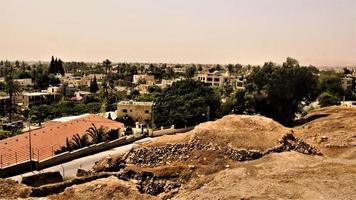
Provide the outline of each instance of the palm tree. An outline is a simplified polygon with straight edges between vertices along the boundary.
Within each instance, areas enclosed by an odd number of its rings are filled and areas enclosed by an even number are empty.
[[[13,121],[12,120],[13,105],[14,101],[13,99],[14,95],[18,94],[21,90],[21,89],[20,85],[16,82],[14,81],[13,74],[13,68],[11,64],[9,62],[5,67],[6,74],[5,79],[5,84],[6,82],[5,89],[5,90],[9,96],[9,106],[8,110],[9,114],[9,122]]]
[[[103,61],[103,64],[105,68],[106,76],[108,73],[108,71],[111,71],[111,66],[112,68],[111,64],[112,62],[108,59],[107,59]]]
[[[89,135],[85,134],[81,136],[79,134],[75,134],[75,136],[74,134],[70,143],[70,147],[74,149],[79,149],[87,146],[89,142],[88,137],[88,136]]]
[[[89,136],[90,137],[91,137],[93,143],[99,143],[105,141],[106,137],[105,139],[105,131],[103,127],[100,127],[99,129],[95,126],[96,125],[92,123],[92,127],[88,128],[86,131],[86,132]]]

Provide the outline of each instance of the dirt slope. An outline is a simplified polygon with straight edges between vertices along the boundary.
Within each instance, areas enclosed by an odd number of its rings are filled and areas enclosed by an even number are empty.
[[[19,184],[13,180],[5,179],[0,179],[0,199],[10,199],[25,198],[29,196],[31,192],[31,187],[25,186],[27,185]]]
[[[297,127],[294,130],[297,136],[304,138],[307,142],[317,147],[327,156],[348,158],[351,159],[356,159],[356,108],[352,108],[339,106],[333,106],[314,110],[303,118],[310,119],[317,118],[313,120]]]
[[[155,146],[164,145],[168,143],[180,143],[195,139],[203,143],[208,144],[227,146],[234,148],[240,148],[261,150],[263,151],[276,145],[283,134],[287,133],[290,129],[284,127],[271,119],[261,116],[233,115],[229,115],[215,121],[201,124],[191,131],[187,133],[183,134],[163,137],[153,142],[148,146]]]
[[[85,184],[80,185],[76,185],[66,189],[65,191],[58,195],[53,195],[48,197],[48,199],[53,200],[66,200],[71,199],[82,200],[93,199],[97,200],[118,199],[122,199],[139,200],[143,199],[152,200],[158,199],[157,197],[140,193],[137,189],[133,183],[127,182],[114,177],[105,178],[96,180]]]
[[[186,189],[182,189],[174,199],[204,199],[208,200],[219,199],[356,199],[356,188],[355,184],[356,176],[356,163],[341,163],[337,161],[321,157],[309,156],[293,152],[286,152],[278,154],[271,154],[258,160],[239,163],[234,169],[228,169],[221,171],[216,174],[191,181],[186,187]]]
[[[105,178],[66,188],[64,192],[48,196],[49,199],[118,199],[226,199],[356,199],[356,152],[355,148],[356,128],[356,108],[330,107],[316,110],[305,117],[302,125],[289,129],[270,119],[260,116],[229,115],[213,122],[204,123],[187,133],[162,137],[150,143],[142,144],[126,154],[100,161],[88,174],[109,173],[114,172],[115,176]]]

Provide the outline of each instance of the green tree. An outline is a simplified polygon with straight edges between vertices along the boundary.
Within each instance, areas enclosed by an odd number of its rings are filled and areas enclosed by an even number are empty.
[[[254,99],[254,110],[258,113],[272,118],[285,125],[291,125],[295,117],[296,113],[300,113],[302,110],[302,106],[316,99],[317,83],[317,78],[308,67],[301,67],[296,59],[287,58],[287,61],[282,66],[278,66],[273,63],[267,63],[261,68],[255,68],[254,70],[247,79],[247,89],[248,93],[253,95]]]
[[[185,73],[185,77],[189,79],[193,78],[195,73],[196,73],[197,70],[195,66],[192,66],[187,68]]]
[[[322,93],[318,98],[319,104],[322,107],[330,106],[335,105],[339,105],[340,103],[340,99],[337,97],[327,92]]]
[[[93,79],[90,83],[90,92],[95,93],[99,90],[99,88],[97,82],[96,76],[95,75]]]
[[[93,143],[97,144],[98,143],[104,142],[106,140],[105,131],[103,127],[98,128],[94,125],[96,124],[92,124],[92,127],[91,127],[86,130],[87,134],[91,137]]]
[[[45,89],[50,85],[54,86],[58,86],[60,84],[60,80],[57,78],[56,78],[54,74],[50,74],[45,68],[44,66],[40,64],[41,65],[34,66],[33,70],[31,72],[31,77],[34,83],[34,88],[37,89]]]
[[[14,71],[13,66],[9,63],[5,65],[5,87],[5,91],[9,96],[9,104],[8,108],[9,120],[10,123],[12,120],[12,115],[15,108],[14,107],[14,95],[18,94],[21,90],[21,88],[19,84],[14,80]]]
[[[105,73],[108,74],[108,72],[111,72],[111,68],[112,68],[111,64],[112,62],[108,59],[107,59],[103,61],[103,64],[105,69]]]
[[[238,114],[243,114],[245,112],[246,108],[245,93],[246,93],[245,90],[237,90],[235,94],[235,96],[233,104],[233,113]]]
[[[63,61],[61,59],[55,58],[55,60],[53,56],[52,55],[48,71],[48,73],[56,75],[57,74],[61,74],[63,76],[65,73],[63,66]]]
[[[62,100],[65,100],[69,93],[68,88],[68,83],[64,83],[60,86],[59,91],[60,95],[61,93]]]
[[[215,93],[213,89],[207,86],[200,82],[190,79],[187,80],[179,81],[175,83],[171,86],[165,89],[155,100],[155,104],[153,113],[154,119],[154,123],[158,126],[166,126],[174,124],[178,127],[181,127],[185,125],[194,125],[197,123],[205,121],[211,117],[213,118],[217,116],[220,105],[220,97]]]
[[[331,94],[340,98],[344,95],[344,91],[341,84],[341,79],[340,75],[333,71],[324,71],[326,72],[322,72],[319,78],[319,83],[320,93],[327,92]]]
[[[74,134],[72,138],[69,145],[71,148],[72,149],[78,149],[88,146],[89,142],[88,136],[87,134],[83,134],[81,137],[79,134]]]

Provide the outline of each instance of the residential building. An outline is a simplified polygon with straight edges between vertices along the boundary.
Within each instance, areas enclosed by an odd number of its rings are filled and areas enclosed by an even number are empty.
[[[97,80],[97,81],[102,80],[105,75],[103,74],[91,74],[83,76],[75,76],[72,74],[68,73],[63,76],[60,76],[59,78],[62,83],[67,83],[69,87],[76,87],[85,86],[89,87],[90,85],[90,81],[94,79],[95,76]]]
[[[174,67],[173,69],[174,73],[185,73],[186,72],[186,68],[184,67]]]
[[[122,101],[118,103],[117,112],[117,116],[126,116],[126,115],[132,118],[133,118],[134,121],[143,123],[144,122],[149,122],[152,120],[152,116],[153,102],[138,102],[134,101],[130,100],[132,101]]]
[[[86,96],[90,95],[92,93],[85,91],[75,91],[74,94],[73,98],[72,96],[70,100],[73,101],[79,101],[83,100]]]
[[[163,89],[170,86],[175,82],[176,82],[176,80],[164,79],[163,78],[160,84],[157,84],[157,86]]]
[[[144,84],[153,85],[155,82],[154,75],[150,75],[142,74],[140,75],[133,75],[133,83],[136,84]]]
[[[60,89],[60,87],[54,86],[50,86],[47,88],[48,89],[41,92],[53,93],[51,94],[58,93],[59,93]]]
[[[33,105],[49,104],[56,101],[59,101],[61,98],[60,94],[56,93],[42,92],[25,92],[18,95],[15,98],[16,102],[20,103],[21,104],[26,107],[29,107]]]
[[[353,90],[354,88],[354,83],[355,85],[354,80],[355,82],[356,78],[355,81],[353,77],[344,77],[344,79],[343,77],[341,81],[342,83],[342,88],[345,90]]]
[[[245,89],[246,82],[246,78],[242,77],[244,76],[239,76],[237,77],[236,78],[236,88],[239,89]]]
[[[222,87],[225,83],[229,81],[229,76],[218,71],[216,71],[212,73],[207,72],[199,74],[198,75],[196,79],[202,82],[212,86],[217,86]]]
[[[22,79],[15,79],[13,80],[19,84],[19,85],[23,87],[30,86],[32,85],[32,79],[30,78],[26,78]]]
[[[134,88],[140,92],[140,94],[148,94],[149,92],[149,87],[152,85],[145,84],[141,84],[137,86]]]

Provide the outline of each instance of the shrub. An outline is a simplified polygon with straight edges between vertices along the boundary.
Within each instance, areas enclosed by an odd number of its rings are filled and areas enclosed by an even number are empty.
[[[331,106],[334,105],[339,105],[340,103],[340,102],[339,98],[327,92],[325,92],[321,94],[318,98],[319,103],[321,107]]]

